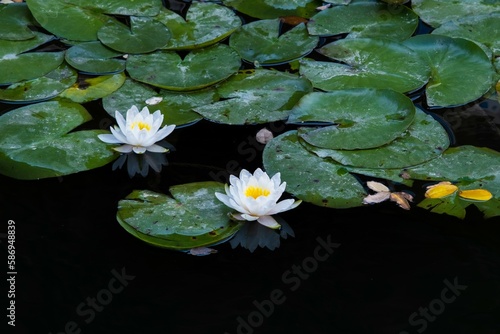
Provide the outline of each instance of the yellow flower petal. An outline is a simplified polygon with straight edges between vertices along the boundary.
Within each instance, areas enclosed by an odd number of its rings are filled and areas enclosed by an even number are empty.
[[[487,201],[493,197],[491,193],[488,190],[484,189],[474,189],[470,190],[463,190],[459,192],[459,196],[465,199],[473,200],[478,201]]]
[[[443,181],[435,185],[429,186],[428,185],[427,190],[425,193],[425,197],[428,198],[434,199],[435,198],[440,198],[451,195],[451,194],[455,193],[458,189],[458,187],[454,185],[447,181]]]

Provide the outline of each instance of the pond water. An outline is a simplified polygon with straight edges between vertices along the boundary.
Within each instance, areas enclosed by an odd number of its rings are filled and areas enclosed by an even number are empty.
[[[24,181],[0,175],[0,211],[4,225],[15,225],[15,259],[16,263],[15,288],[15,304],[15,327],[7,326],[10,333],[174,333],[231,334],[238,333],[391,334],[416,333],[491,334],[500,333],[500,217],[486,219],[474,206],[468,207],[465,219],[434,213],[412,206],[411,210],[403,210],[392,202],[350,209],[329,209],[304,202],[297,208],[280,215],[294,231],[294,236],[281,240],[280,248],[273,250],[258,247],[254,252],[225,243],[213,247],[217,252],[204,257],[153,247],[135,238],[124,230],[116,220],[117,203],[137,188],[166,193],[171,185],[210,180],[227,182],[230,174],[237,174],[242,167],[251,171],[262,166],[261,154],[265,146],[255,140],[256,133],[265,126],[276,136],[296,127],[278,122],[270,124],[234,126],[202,121],[177,129],[167,139],[174,149],[167,155],[168,162],[160,171],[131,177],[125,168],[113,170],[111,164],[89,171],[56,178]],[[471,145],[500,150],[500,109],[497,99],[480,101],[456,108],[429,110],[449,131],[454,146]],[[82,127],[107,129],[113,122],[99,100],[84,104],[95,119]],[[0,232],[2,248],[7,250],[7,228]],[[15,106],[0,103],[1,114]],[[417,184],[423,190],[426,184]]]
[[[251,139],[262,126],[229,126],[202,121],[194,125],[177,130],[168,140],[176,149],[168,154],[168,163],[161,172],[130,178],[125,169],[112,170],[111,164],[90,172],[34,181],[21,181],[1,176],[2,219],[16,221],[16,333],[115,333],[402,333],[491,333],[498,333],[500,278],[500,218],[484,220],[478,210],[471,209],[464,220],[415,208],[406,211],[389,202],[370,207],[342,210],[324,208],[303,202],[297,209],[280,214],[295,231],[295,236],[281,241],[281,246],[273,251],[259,248],[253,253],[240,247],[232,249],[228,242],[215,247],[217,253],[202,257],[152,247],[131,236],[115,220],[117,202],[135,189],[149,189],[165,193],[170,185],[215,179],[225,183],[228,175],[244,167],[250,170],[261,166],[260,153],[262,146]],[[441,111],[440,115],[454,125],[457,143],[488,146],[498,150],[498,105],[487,108],[461,108],[461,112]],[[107,118],[97,102],[88,105],[97,122]],[[284,125],[274,124],[275,129],[287,130]]]

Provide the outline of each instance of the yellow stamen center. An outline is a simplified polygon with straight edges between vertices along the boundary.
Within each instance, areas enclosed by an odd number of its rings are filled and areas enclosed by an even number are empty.
[[[140,130],[144,130],[150,131],[151,129],[151,125],[148,123],[147,123],[140,121],[136,121],[131,124],[131,128],[132,130],[136,127],[140,128],[138,129]]]
[[[245,196],[249,197],[253,197],[255,199],[259,197],[260,196],[268,196],[270,193],[271,192],[267,189],[262,188],[260,187],[250,186],[246,188],[245,192]]]

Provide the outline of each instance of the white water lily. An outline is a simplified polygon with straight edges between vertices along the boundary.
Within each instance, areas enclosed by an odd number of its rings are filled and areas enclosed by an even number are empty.
[[[163,139],[171,133],[174,129],[176,125],[168,125],[160,129],[163,121],[163,114],[158,110],[151,114],[146,106],[139,112],[138,108],[134,104],[127,112],[125,120],[120,112],[116,111],[115,116],[118,126],[110,127],[111,134],[102,134],[97,136],[104,142],[111,144],[124,144],[113,149],[122,153],[129,153],[133,151],[139,155],[147,151],[161,153],[169,151],[165,148],[155,143]]]
[[[281,225],[272,217],[272,215],[292,209],[298,206],[302,201],[300,200],[288,199],[278,202],[286,187],[286,182],[281,183],[280,173],[277,173],[271,178],[259,168],[252,174],[244,168],[240,173],[239,178],[233,175],[230,176],[230,185],[225,185],[226,194],[216,192],[215,196],[226,205],[238,211],[239,212],[231,215],[238,220],[255,221],[267,227],[274,229],[280,228]]]

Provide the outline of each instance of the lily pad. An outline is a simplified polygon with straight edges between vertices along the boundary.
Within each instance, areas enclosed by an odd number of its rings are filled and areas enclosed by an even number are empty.
[[[416,180],[461,182],[463,184],[473,184],[473,188],[479,188],[480,184],[482,188],[488,189],[495,197],[500,198],[500,152],[489,149],[467,145],[448,148],[439,158],[431,160],[421,165],[410,168],[406,171],[409,177]]]
[[[500,3],[495,0],[471,0],[461,1],[439,0],[411,0],[411,6],[413,10],[420,18],[423,21],[432,27],[437,28],[442,24],[449,21],[459,19],[465,17],[491,13],[500,11]]]
[[[65,55],[65,60],[68,63],[80,72],[85,74],[100,75],[112,74],[124,71],[125,69],[125,59],[121,58],[124,54],[111,49],[105,46],[99,41],[93,41],[91,42],[85,42],[74,45],[67,49]]]
[[[205,47],[216,43],[227,37],[242,25],[241,19],[230,8],[213,3],[191,2],[187,12],[185,19],[175,12],[165,8],[154,18],[162,23],[170,30],[172,37],[162,49],[173,50],[185,50]]]
[[[0,39],[9,40],[24,40],[34,38],[35,34],[29,27],[29,25],[35,25],[35,21],[28,8],[26,3],[13,3],[6,6],[0,6]]]
[[[171,33],[165,25],[150,17],[134,16],[129,16],[130,27],[120,22],[108,22],[98,30],[97,35],[99,40],[108,47],[119,52],[134,54],[138,54],[152,52],[165,46],[171,37]]]
[[[8,85],[22,81],[31,80],[45,75],[60,66],[64,60],[64,52],[27,52],[55,39],[55,36],[44,34],[39,32],[35,32],[35,37],[30,39],[17,41],[0,40],[0,85]]]
[[[72,85],[77,81],[77,72],[67,64],[63,62],[59,67],[43,76],[38,78],[13,84],[4,89],[0,88],[0,100],[11,103],[30,103],[39,102],[44,100],[48,100],[57,96]]]
[[[240,12],[255,18],[262,19],[270,19],[288,16],[294,16],[306,18],[310,18],[317,12],[316,8],[322,5],[322,1],[316,0],[254,0],[250,1],[246,0],[222,0],[223,4],[233,8]]]
[[[256,21],[246,24],[232,34],[229,39],[229,45],[237,51],[243,59],[251,63],[263,65],[275,65],[289,62],[302,57],[312,52],[319,42],[318,36],[310,36],[304,23],[299,24],[284,33],[280,34],[281,21],[278,19],[269,19]]]
[[[330,149],[355,150],[372,148],[384,145],[403,135],[414,119],[415,113],[415,108],[412,102],[407,96],[389,89],[385,90],[362,88],[358,89],[350,89],[327,92],[312,92],[304,96],[291,111],[288,123],[297,124],[302,124],[323,122],[330,125],[319,127],[299,127],[299,137],[303,139],[308,143],[318,147]]]
[[[2,133],[2,140],[0,144],[0,173],[13,178],[29,180],[67,175],[100,167],[116,159],[118,155],[111,147],[98,139],[97,135],[106,132],[102,130],[91,130],[70,132],[81,124],[90,120],[91,116],[84,107],[77,103],[60,101],[48,101],[22,107],[8,112],[0,116],[0,133]]]
[[[457,192],[449,196],[441,198],[426,198],[420,202],[417,206],[428,210],[434,213],[451,215],[461,219],[464,219],[466,215],[466,208],[470,206],[476,206],[479,211],[483,212],[485,219],[497,216],[500,216],[500,201],[498,198],[494,198],[487,201],[473,201],[461,198]]]
[[[479,15],[466,16],[456,20],[445,22],[439,27],[433,30],[432,34],[463,38],[476,42],[485,46],[491,50],[494,56],[500,56],[500,28],[498,28],[500,20],[500,5],[499,8],[499,12]]]
[[[495,69],[490,59],[476,43],[462,38],[455,38],[431,34],[414,36],[403,43],[418,53],[428,64],[431,68],[431,75],[426,86],[426,102],[431,107],[451,107],[465,104],[480,98],[493,87],[496,75]]]
[[[224,192],[224,185],[218,182],[208,181],[177,185],[169,188],[170,196],[146,190],[134,191],[118,203],[117,220],[123,228],[137,238],[145,242],[159,247],[176,250],[187,250],[193,248],[213,245],[225,241],[233,236],[242,225],[230,220],[228,214],[232,211],[215,197],[215,192]]]
[[[174,92],[161,89],[157,91],[148,86],[128,78],[120,88],[111,94],[102,99],[103,106],[109,115],[114,117],[116,110],[120,111],[125,118],[126,112],[132,105],[136,105],[140,111],[145,105],[152,111],[160,110],[164,117],[163,125],[175,124],[177,129],[183,125],[188,125],[193,123],[202,119],[202,116],[192,110],[196,107],[213,103],[217,98],[215,89],[208,89],[189,92]],[[158,98],[160,101],[156,103],[146,103],[152,99]]]
[[[65,98],[78,103],[84,103],[102,98],[114,92],[124,83],[126,76],[123,72],[118,74],[93,77],[80,80],[74,85],[70,87],[60,94],[60,97]]]
[[[217,44],[204,48],[192,50],[183,58],[175,51],[156,51],[148,54],[138,55],[130,55],[127,61],[126,70],[131,78],[154,86],[169,90],[178,91],[187,91],[201,89],[215,84],[229,77],[237,72],[241,65],[241,59],[235,50],[224,44]]]
[[[334,6],[321,11],[314,15],[308,23],[307,28],[311,35],[328,36],[347,34],[347,38],[380,38],[398,41],[402,41],[412,36],[418,25],[418,16],[409,8],[405,6],[390,5],[385,3],[369,2],[355,2],[345,6]]]
[[[360,182],[341,165],[321,158],[305,149],[300,143],[297,131],[291,130],[274,138],[266,144],[263,153],[263,164],[267,174],[281,173],[281,180],[287,183],[287,192],[304,201],[315,205],[333,208],[348,208],[362,206],[362,200],[367,194]]]
[[[325,45],[316,51],[338,62],[318,61],[305,58],[300,61],[300,73],[309,79],[315,87],[327,91],[332,90],[361,87],[384,88],[390,89],[403,93],[414,91],[420,88],[426,84],[430,75],[430,68],[428,64],[420,59],[418,53],[398,42],[365,38],[343,39]]]
[[[306,144],[306,148],[323,158],[327,158],[332,159],[343,165],[357,167],[361,168],[384,169],[402,169],[421,164],[425,162],[440,157],[450,144],[448,134],[438,121],[418,108],[414,120],[406,131],[402,132],[396,139],[385,145],[370,149],[346,150],[332,150],[324,149]],[[371,134],[364,134],[367,136],[366,140],[372,140],[385,130],[372,128]],[[363,175],[366,170],[359,170],[351,169],[349,170]]]
[[[301,97],[313,89],[309,81],[294,74],[262,69],[240,71],[216,87],[221,100],[213,103],[196,107],[194,110],[210,121],[227,124],[250,124],[263,123],[286,119],[290,111]]]

